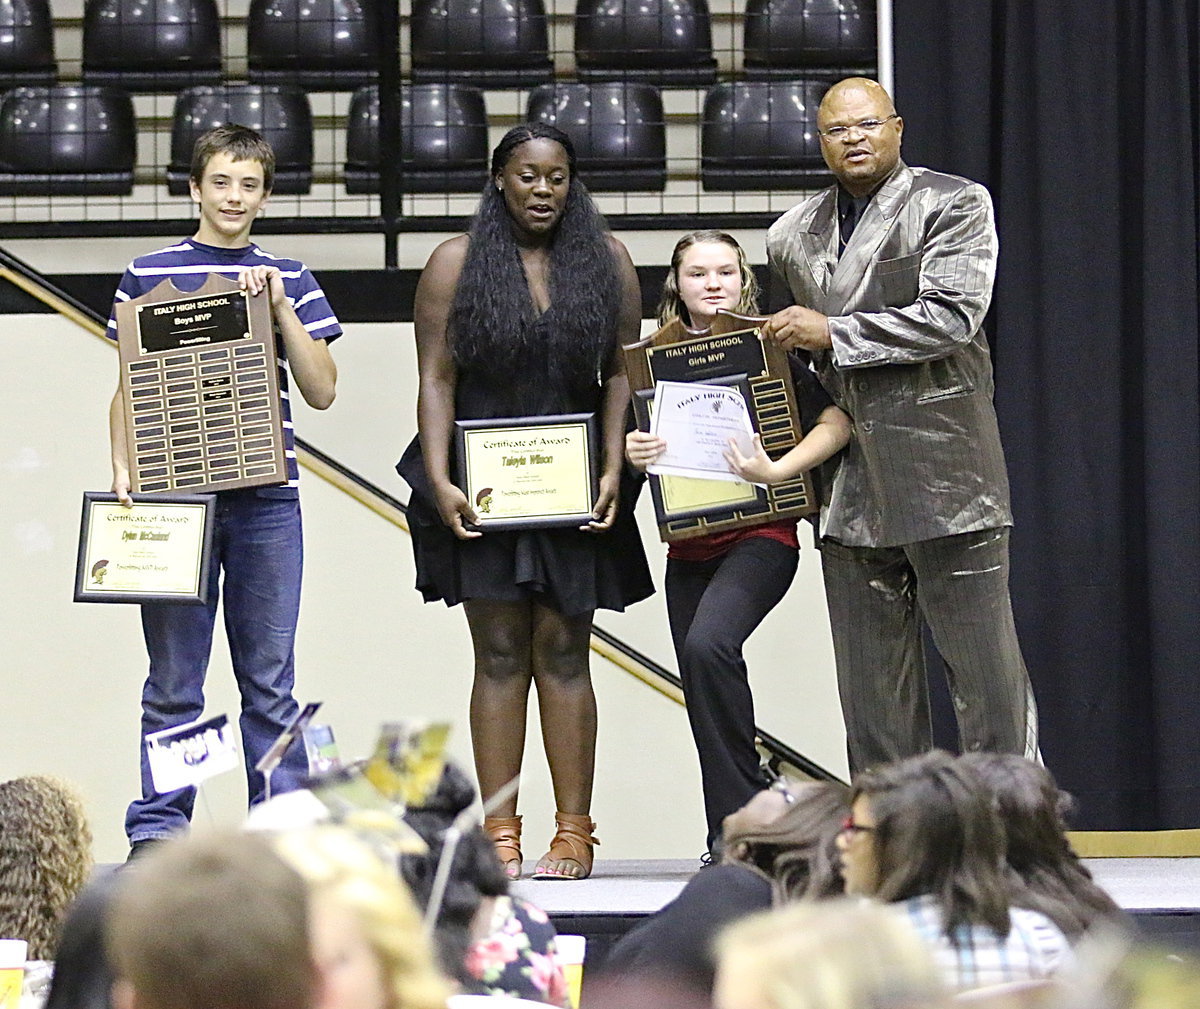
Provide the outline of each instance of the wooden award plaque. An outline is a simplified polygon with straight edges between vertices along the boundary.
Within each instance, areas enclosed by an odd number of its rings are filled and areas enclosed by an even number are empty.
[[[183,293],[166,279],[144,296],[116,305],[118,339],[132,490],[143,493],[184,491],[194,493],[287,483],[287,472],[280,404],[279,369],[268,294],[250,297],[236,282],[212,273],[198,290]]]
[[[736,385],[745,392],[752,421],[768,456],[779,459],[801,439],[802,433],[787,353],[773,343],[759,341],[757,327],[764,319],[721,312],[708,332],[689,331],[678,319],[635,344],[624,347],[629,381],[639,428],[649,430],[649,409],[656,381],[691,381]],[[808,473],[763,489],[749,484],[650,474],[649,478],[662,540],[668,542],[790,518],[798,518],[817,512],[820,504]]]

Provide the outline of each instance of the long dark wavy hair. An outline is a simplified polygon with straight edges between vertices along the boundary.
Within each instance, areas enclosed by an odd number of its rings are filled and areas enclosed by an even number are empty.
[[[1011,890],[1004,869],[1005,833],[988,789],[968,767],[946,752],[937,750],[861,773],[853,782],[852,804],[860,796],[866,796],[876,823],[871,835],[879,870],[876,898],[885,902],[898,902],[925,895],[933,896],[940,908],[945,934],[953,946],[959,945],[959,929],[974,926],[987,926],[1000,938],[1010,931],[1009,899]]]
[[[576,154],[570,138],[556,127],[531,122],[509,129],[493,152],[490,175],[469,229],[469,245],[456,290],[450,317],[450,342],[459,368],[478,367],[516,379],[524,373],[533,353],[545,361],[546,377],[556,389],[579,390],[595,384],[616,344],[616,329],[621,293],[617,269],[603,218],[576,173]],[[561,144],[568,159],[569,187],[564,209],[551,238],[549,280],[551,325],[536,327],[538,320],[504,197],[495,184],[518,147],[537,138]]]
[[[1074,803],[1069,794],[1060,790],[1048,769],[1020,755],[976,752],[962,755],[959,760],[973,771],[989,789],[1004,825],[1007,838],[1006,860],[1017,877],[1013,903],[1040,912],[1053,921],[1072,943],[1100,923],[1121,928],[1130,927],[1124,913],[1110,896],[1096,884],[1089,870],[1079,859],[1066,836],[1067,820]]]

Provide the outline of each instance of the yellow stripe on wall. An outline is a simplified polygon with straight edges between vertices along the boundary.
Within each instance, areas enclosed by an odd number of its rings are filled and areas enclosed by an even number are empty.
[[[1071,831],[1068,836],[1075,851],[1080,857],[1093,858],[1118,857],[1200,857],[1200,828],[1157,831]]]

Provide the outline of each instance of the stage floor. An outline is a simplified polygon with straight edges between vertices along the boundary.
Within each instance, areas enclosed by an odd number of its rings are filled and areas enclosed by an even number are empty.
[[[674,898],[698,866],[698,861],[672,860],[597,860],[592,877],[582,881],[539,880],[523,879],[514,884],[514,892],[554,915],[613,915],[638,917],[650,914]],[[1098,883],[1106,889],[1120,906],[1133,913],[1200,914],[1200,858],[1106,858],[1084,860]],[[534,863],[527,860],[524,870],[531,871]]]

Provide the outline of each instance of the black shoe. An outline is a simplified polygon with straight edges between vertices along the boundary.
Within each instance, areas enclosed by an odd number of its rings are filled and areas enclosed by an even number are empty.
[[[154,837],[156,838],[143,838],[132,843],[126,860],[126,864],[131,863],[142,857],[152,848],[161,843],[166,839]]]

